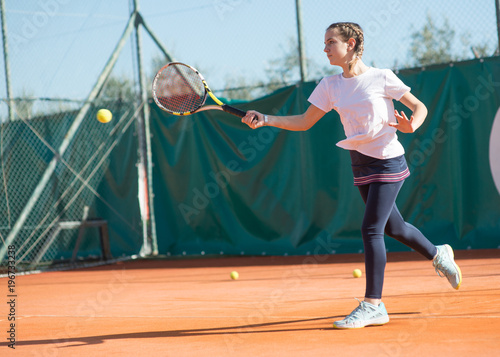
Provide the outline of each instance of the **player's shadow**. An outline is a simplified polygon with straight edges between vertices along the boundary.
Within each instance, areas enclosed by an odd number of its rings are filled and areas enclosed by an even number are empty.
[[[336,316],[321,317],[308,319],[292,320],[243,325],[224,327],[197,329],[144,332],[140,332],[83,337],[64,338],[60,339],[30,340],[25,340],[16,342],[16,346],[52,345],[56,348],[75,347],[89,345],[97,345],[109,340],[132,339],[170,338],[177,337],[189,337],[219,335],[232,335],[243,336],[248,334],[269,333],[274,333],[296,331],[302,331],[323,330],[330,329],[336,331],[341,331],[330,327],[324,327],[295,328],[291,327],[285,328],[275,328],[275,327],[314,321],[331,320],[343,319],[344,315]],[[390,314],[393,315],[406,315],[419,314],[419,312],[407,312],[403,313]],[[1,342],[0,346],[7,346],[10,342]]]
[[[306,322],[342,318],[339,316],[329,316],[309,319],[251,324],[226,327],[180,330],[140,332],[82,337],[75,337],[63,339],[27,340],[15,342],[19,346],[42,345],[55,345],[55,347],[70,347],[101,344],[109,340],[132,339],[169,338],[175,337],[221,335],[242,334],[265,333],[296,331],[319,330],[325,329],[324,327],[306,328],[296,328],[267,329],[267,327],[274,327]],[[1,342],[0,346],[6,346],[10,343]]]

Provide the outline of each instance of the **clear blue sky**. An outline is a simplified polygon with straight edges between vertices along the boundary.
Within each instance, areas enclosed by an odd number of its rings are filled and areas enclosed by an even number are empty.
[[[131,8],[131,0],[90,0],[84,1],[62,0],[6,0],[6,11],[9,40],[12,88],[16,97],[25,93],[39,97],[86,98],[125,27]],[[228,76],[240,76],[264,78],[264,70],[270,60],[280,58],[289,44],[289,39],[296,37],[295,0],[191,0],[175,1],[153,0],[140,0],[141,14],[175,59],[198,66],[214,89],[222,88]],[[379,67],[392,67],[396,62],[402,64],[408,61],[408,46],[411,33],[422,26],[429,12],[439,24],[446,16],[458,35],[469,33],[473,43],[491,43],[492,51],[496,46],[495,0],[452,0],[430,1],[383,0],[363,1],[302,0],[303,25],[307,56],[322,66],[327,64],[323,49],[324,30],[330,23],[338,21],[353,21],[361,24],[365,31],[365,63]],[[128,42],[115,71],[119,75],[134,77],[132,43]],[[160,53],[143,31],[146,72],[149,76],[151,58]],[[6,98],[3,56],[0,60],[0,97]]]

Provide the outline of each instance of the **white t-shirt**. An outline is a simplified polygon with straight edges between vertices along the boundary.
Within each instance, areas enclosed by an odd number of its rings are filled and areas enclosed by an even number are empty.
[[[397,138],[396,129],[388,125],[389,122],[397,122],[395,117],[393,99],[400,100],[402,96],[410,90],[390,69],[379,69],[370,67],[367,71],[357,77],[346,78],[339,74],[323,78],[309,98],[309,102],[325,112],[335,109],[339,114],[347,138],[337,143],[339,147],[349,150],[355,150],[365,155],[380,159],[387,159],[399,156],[404,154],[404,149]]]

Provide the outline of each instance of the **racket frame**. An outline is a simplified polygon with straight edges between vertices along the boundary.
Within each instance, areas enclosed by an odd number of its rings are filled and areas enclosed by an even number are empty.
[[[225,104],[216,97],[211,90],[202,74],[195,68],[191,66],[181,62],[170,62],[161,68],[157,73],[153,81],[152,88],[153,98],[158,107],[163,110],[171,114],[179,116],[184,116],[194,114],[202,111],[209,110],[221,110],[228,113],[232,114],[241,118],[246,115],[246,112],[232,106]],[[159,101],[156,95],[156,89],[158,80],[160,77],[160,75],[165,68],[172,65],[182,65],[187,67],[196,73],[200,78],[205,90],[205,93],[200,105],[195,110],[184,112],[175,112],[168,109],[163,106]],[[217,105],[204,105],[208,96],[212,97],[211,98]],[[179,70],[179,74],[182,75],[182,74]]]

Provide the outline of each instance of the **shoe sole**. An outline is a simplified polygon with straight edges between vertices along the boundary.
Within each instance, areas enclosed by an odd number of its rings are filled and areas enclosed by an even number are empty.
[[[453,260],[453,263],[458,272],[459,276],[459,282],[456,287],[453,288],[457,290],[460,288],[462,281],[462,275],[461,270],[454,260],[454,254],[453,250],[450,245],[446,244],[443,246],[445,246],[448,252],[451,256]]]
[[[337,326],[334,322],[333,326],[334,328],[339,329],[347,330],[348,329],[359,329],[370,326],[381,326],[389,322],[389,316],[382,318],[378,321],[364,325],[365,326],[353,327],[349,327]]]

